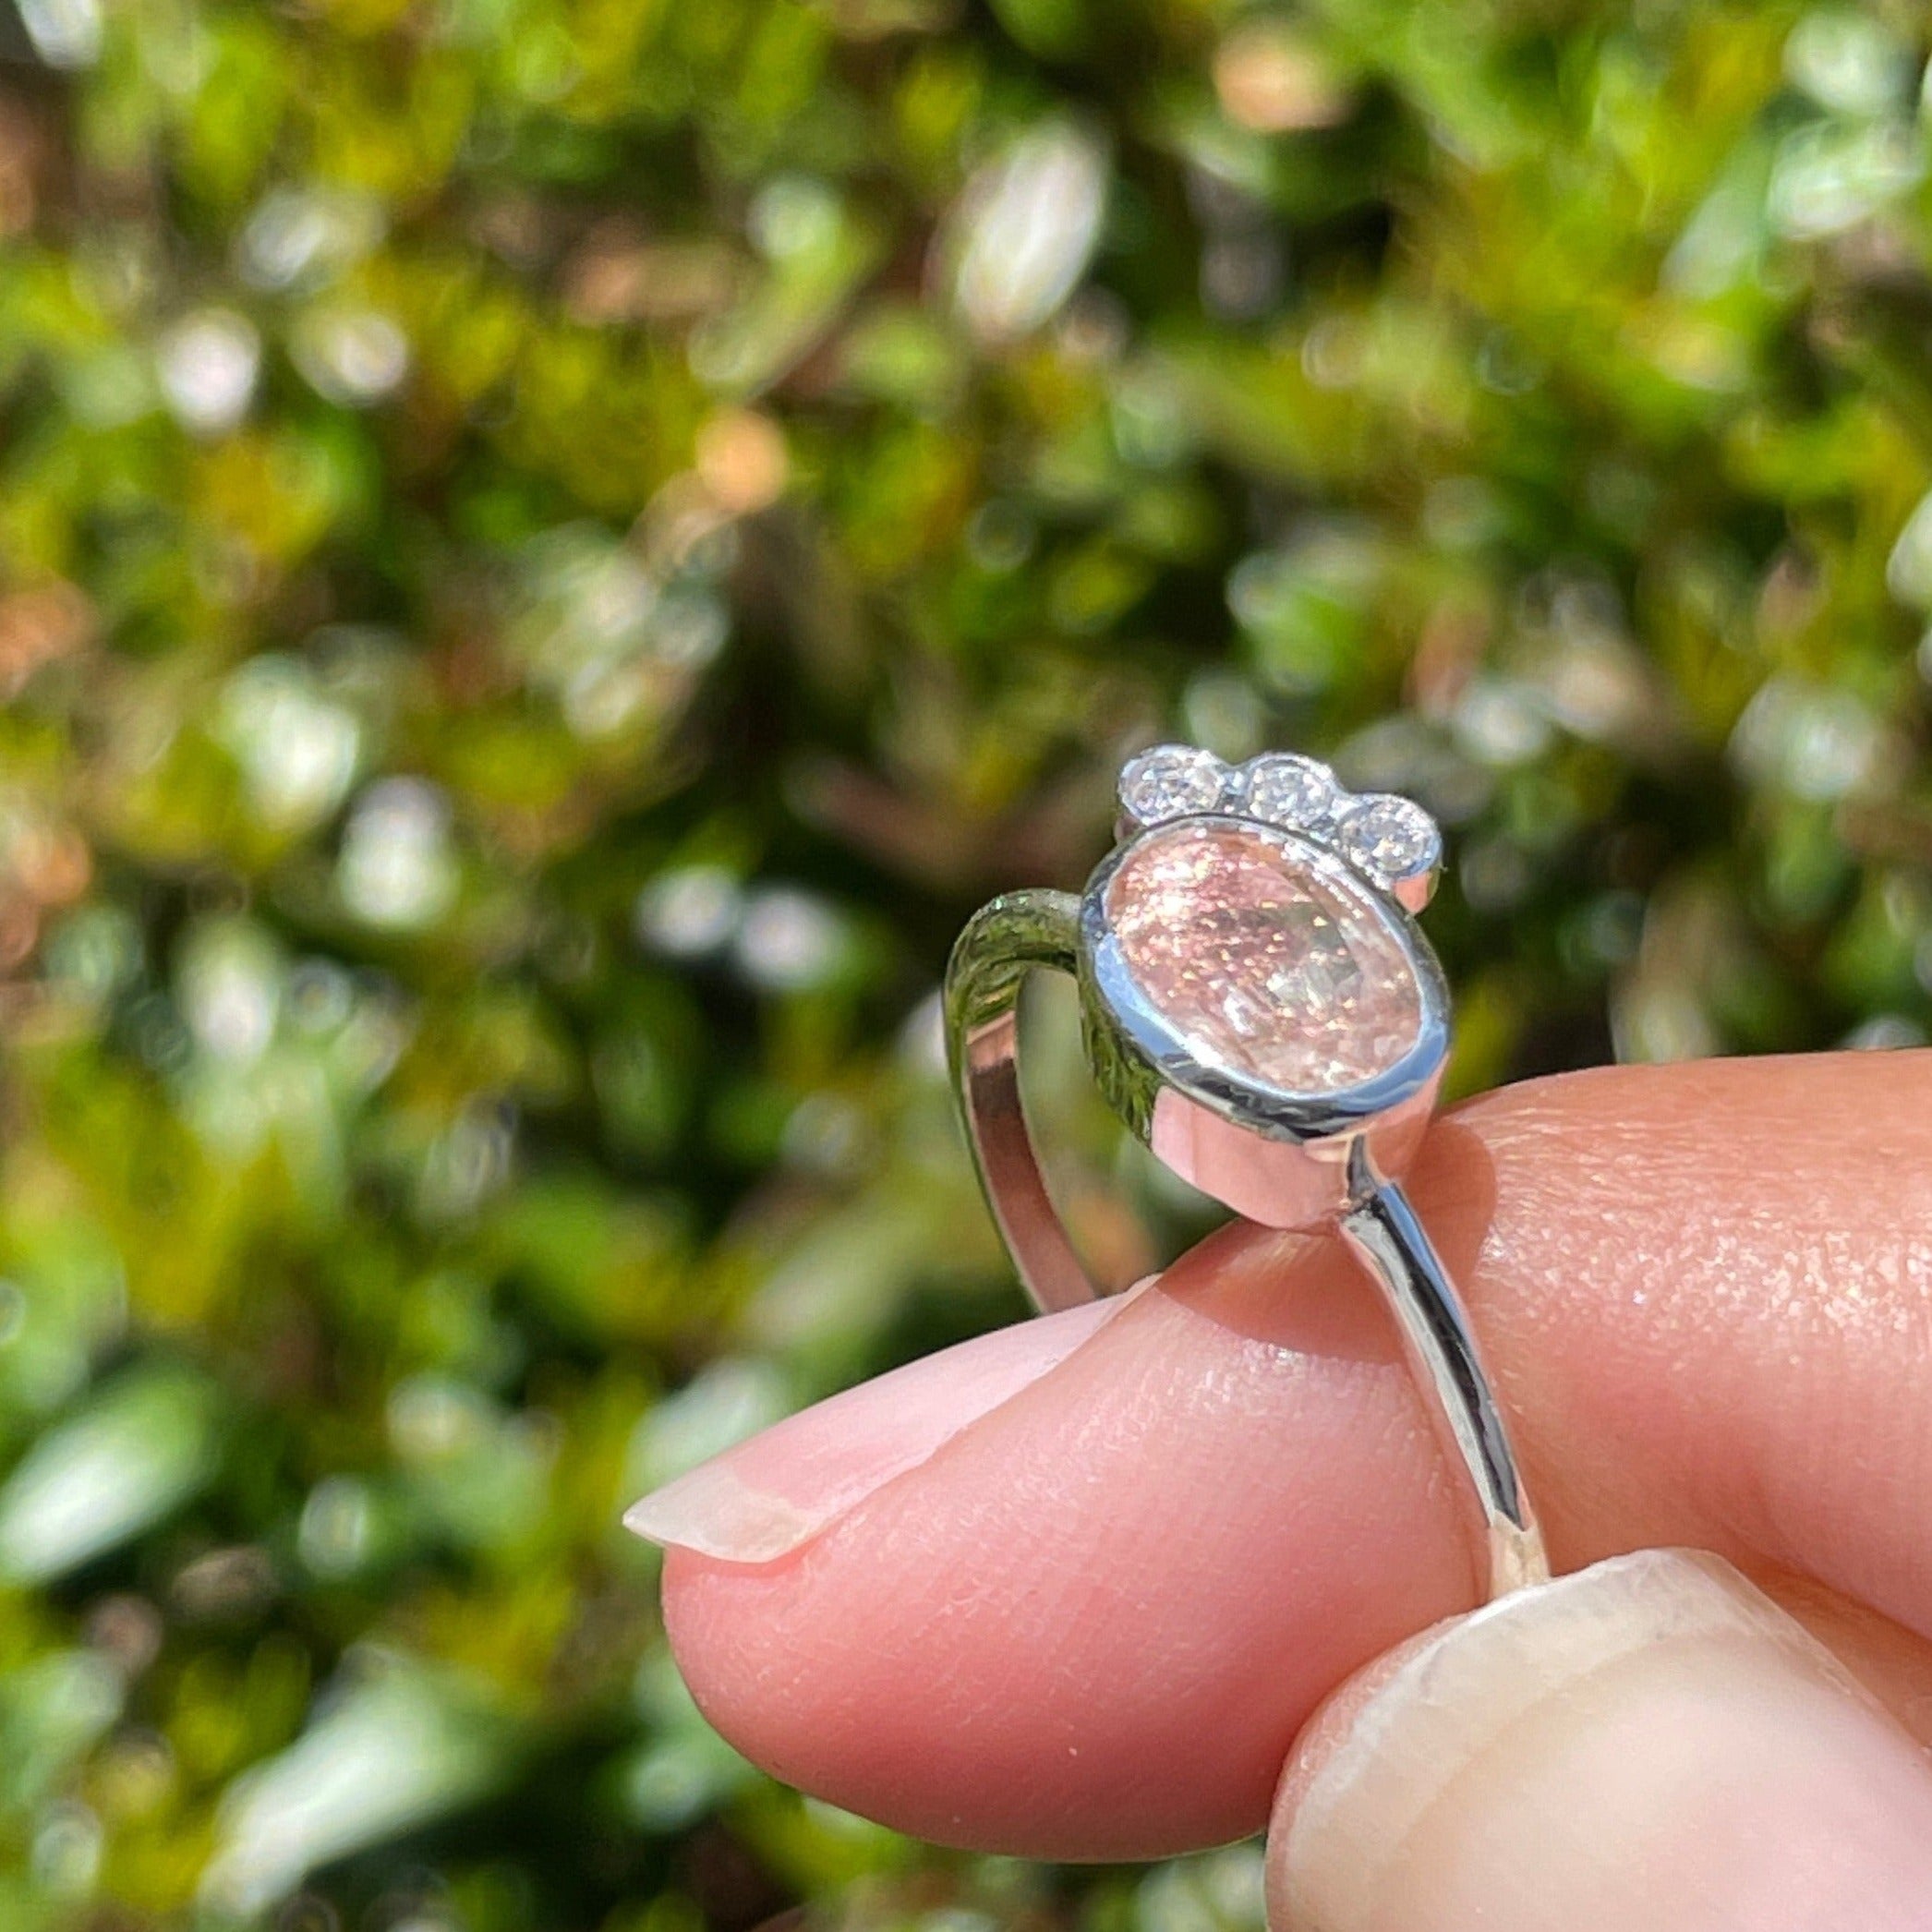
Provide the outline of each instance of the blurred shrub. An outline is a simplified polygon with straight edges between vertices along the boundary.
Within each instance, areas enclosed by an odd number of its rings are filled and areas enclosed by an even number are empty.
[[[1018,1310],[953,1140],[931,996],[951,931],[998,884],[1078,877],[1101,847],[1119,755],[1154,734],[1322,748],[1358,783],[1415,787],[1454,827],[1459,862],[1431,924],[1462,989],[1461,1086],[1603,1058],[1922,1040],[1932,1008],[1932,791],[1926,754],[1932,574],[1932,245],[1919,10],[1767,5],[1022,0],[14,0],[0,85],[0,931],[6,1056],[0,1249],[0,1916],[10,1926],[655,1932],[740,1927],[807,1898],[846,1926],[1252,1926],[1251,1856],[1074,1878],[923,1851],[765,1783],[702,1726],[658,1640],[651,1557],[615,1527],[633,1493],[802,1399]],[[1104,1266],[1126,1278],[1177,1231],[1172,1201],[1112,1187],[1114,1143],[1066,1079],[1067,1194]]]

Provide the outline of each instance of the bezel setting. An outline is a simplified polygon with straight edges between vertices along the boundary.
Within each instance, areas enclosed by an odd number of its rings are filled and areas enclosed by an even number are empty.
[[[1398,889],[1404,880],[1439,873],[1443,851],[1441,833],[1431,816],[1413,801],[1396,794],[1378,793],[1354,798],[1337,816],[1334,827],[1335,849],[1364,875],[1385,889]]]
[[[1350,797],[1328,767],[1316,759],[1294,753],[1267,753],[1249,760],[1239,770],[1237,795],[1244,815],[1267,825],[1315,834],[1331,827]]]
[[[1440,830],[1431,815],[1416,802],[1394,793],[1352,793],[1326,765],[1306,755],[1276,751],[1262,753],[1236,767],[1198,747],[1165,743],[1134,755],[1122,768],[1117,788],[1117,836],[1123,839],[1181,818],[1222,815],[1303,836],[1338,851],[1358,874],[1412,912],[1426,907],[1439,880],[1443,851]]]
[[[1221,809],[1230,801],[1237,774],[1214,753],[1184,744],[1165,743],[1153,746],[1129,759],[1119,774],[1117,795],[1123,826],[1141,828],[1181,817]]]
[[[1379,1172],[1398,1172],[1419,1141],[1433,1106],[1449,1042],[1449,994],[1440,962],[1406,911],[1328,845],[1308,835],[1229,813],[1188,815],[1187,823],[1261,841],[1285,862],[1285,869],[1315,877],[1398,948],[1417,990],[1419,1016],[1415,1042],[1386,1069],[1367,1081],[1322,1093],[1294,1092],[1207,1057],[1141,983],[1127,962],[1108,909],[1108,891],[1122,866],[1152,838],[1167,836],[1179,820],[1147,828],[1118,844],[1092,874],[1081,900],[1077,967],[1087,1059],[1106,1100],[1141,1140],[1181,1177],[1249,1217],[1277,1226],[1310,1226],[1347,1196],[1350,1156],[1365,1146]]]

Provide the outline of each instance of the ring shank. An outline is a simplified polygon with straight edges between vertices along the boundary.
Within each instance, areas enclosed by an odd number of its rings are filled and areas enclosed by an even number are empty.
[[[1030,890],[1002,896],[973,915],[955,947],[947,974],[945,1000],[948,1053],[977,1173],[994,1217],[1031,1298],[1044,1312],[1093,1300],[1098,1292],[1071,1245],[1047,1189],[1024,1114],[1018,1079],[1017,1007],[1020,989],[1031,969],[1048,966],[1072,974],[1077,965],[1079,901],[1069,894]]]
[[[1345,1240],[1378,1285],[1401,1334],[1410,1370],[1425,1392],[1444,1450],[1460,1461],[1467,1475],[1488,1562],[1488,1595],[1492,1599],[1551,1577],[1548,1557],[1467,1311],[1422,1224],[1398,1182],[1368,1177],[1358,1201],[1338,1223]]]
[[[1017,1008],[1020,985],[1035,967],[1078,972],[1080,900],[1063,892],[1026,891],[1006,895],[984,907],[962,930],[948,968],[944,996],[949,1061],[974,1163],[992,1213],[1029,1296],[1044,1312],[1079,1305],[1098,1295],[1051,1201],[1027,1124],[1019,1086]],[[1376,1175],[1364,1155],[1351,1165],[1353,1203],[1340,1218],[1340,1232],[1384,1297],[1401,1334],[1409,1363],[1428,1399],[1444,1448],[1466,1470],[1491,1599],[1550,1577],[1547,1555],[1467,1312],[1431,1240],[1398,1183]]]

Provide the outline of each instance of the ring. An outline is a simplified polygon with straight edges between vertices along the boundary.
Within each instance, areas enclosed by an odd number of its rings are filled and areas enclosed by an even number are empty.
[[[1056,968],[1077,979],[1086,1061],[1109,1106],[1168,1169],[1240,1215],[1278,1229],[1335,1226],[1383,1293],[1444,1443],[1467,1471],[1493,1597],[1549,1577],[1547,1555],[1467,1312],[1399,1181],[1431,1117],[1449,1040],[1449,992],[1440,965],[1413,917],[1431,897],[1443,861],[1441,832],[1420,805],[1395,794],[1350,795],[1318,760],[1270,752],[1234,768],[1202,749],[1164,744],[1133,757],[1121,772],[1117,844],[1079,895],[1032,888],[997,897],[968,921],[948,960],[943,999],[952,1074],[980,1181],[1017,1272],[1042,1311],[1069,1307],[1097,1295],[1047,1192],[1021,1105],[1017,1064],[1019,989],[1033,968]]]

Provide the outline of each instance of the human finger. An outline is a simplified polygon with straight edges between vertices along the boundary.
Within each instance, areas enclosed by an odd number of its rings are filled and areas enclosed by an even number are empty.
[[[1263,1818],[1284,1757],[1315,1705],[1365,1660],[1474,1600],[1458,1489],[1373,1292],[1332,1240],[1232,1228],[1124,1303],[1044,1320],[915,1365],[882,1385],[809,1411],[640,1506],[633,1525],[669,1544],[665,1614],[679,1660],[706,1713],[746,1753],[792,1782],[926,1837],[1052,1856],[1141,1856],[1251,1831]],[[1799,1575],[1887,1633],[1898,1686],[1914,1696],[1932,1676],[1932,1055],[1894,1055],[1609,1070],[1498,1093],[1439,1126],[1412,1177],[1412,1194],[1468,1291],[1560,1567],[1655,1543],[1692,1544]]]
[[[1552,1926],[1586,1926],[1601,1932],[1926,1932],[1932,1927],[1932,1759],[1828,1650],[1731,1566],[1709,1555],[1657,1549],[1607,1561],[1440,1626],[1337,1694],[1309,1731],[1282,1784],[1269,1842],[1270,1921],[1277,1932],[1540,1932]]]

